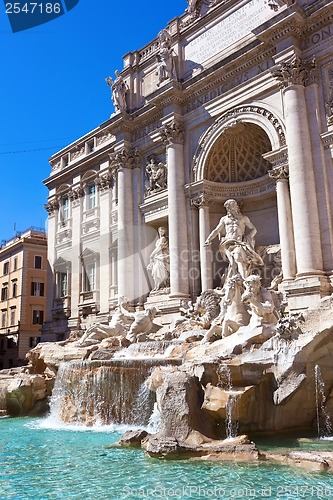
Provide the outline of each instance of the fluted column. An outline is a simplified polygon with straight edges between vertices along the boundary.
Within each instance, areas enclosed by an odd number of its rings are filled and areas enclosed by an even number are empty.
[[[322,274],[323,265],[317,201],[316,196],[314,171],[313,167],[310,136],[305,96],[305,87],[313,66],[313,62],[306,62],[295,56],[292,61],[281,63],[280,68],[272,73],[278,79],[283,90],[289,165],[290,192],[295,243],[297,271],[297,277],[307,276],[317,274]]]
[[[167,124],[160,129],[160,133],[163,141],[166,147],[166,152],[168,172],[168,218],[169,240],[170,262],[170,296],[175,297],[188,296],[189,292],[188,265],[188,247],[187,232],[188,232],[185,196],[184,187],[185,182],[184,167],[184,154],[183,150],[184,134],[182,125],[175,121]]]
[[[110,155],[111,164],[111,168],[117,171],[118,195],[118,296],[124,296],[131,302],[135,301],[134,290],[134,281],[135,277],[134,268],[134,231],[133,214],[132,171],[135,160],[135,151],[124,148],[118,152]]]
[[[278,213],[278,220],[280,240],[283,281],[294,279],[296,274],[295,249],[294,235],[291,210],[291,205],[288,182],[288,174],[287,165],[280,165],[282,166],[275,167],[269,172],[269,176],[276,180],[277,203]]]
[[[207,290],[213,288],[212,261],[212,254],[210,246],[205,246],[205,242],[207,238],[210,233],[210,223],[209,202],[208,198],[202,195],[192,201],[192,204],[198,208],[199,212],[199,234],[200,256],[201,284],[201,290],[202,292]]]

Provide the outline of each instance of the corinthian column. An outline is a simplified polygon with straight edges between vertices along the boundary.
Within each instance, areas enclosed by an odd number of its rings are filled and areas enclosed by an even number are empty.
[[[292,221],[291,206],[288,183],[288,172],[287,165],[280,165],[269,171],[269,176],[276,180],[277,203],[278,213],[278,220],[280,240],[281,254],[283,281],[290,280],[295,278],[296,272],[295,251],[294,234]]]
[[[201,284],[201,290],[202,292],[207,290],[213,288],[212,263],[212,258],[211,247],[205,246],[205,242],[210,232],[209,201],[203,194],[197,198],[191,201],[193,205],[198,208],[199,212],[199,234],[200,256]]]
[[[163,141],[166,147],[166,152],[168,172],[168,214],[169,236],[170,266],[170,296],[175,297],[188,296],[189,290],[188,267],[188,256],[189,258],[187,235],[188,230],[186,212],[186,205],[184,189],[185,180],[184,171],[184,156],[183,147],[184,137],[183,128],[181,124],[174,121],[159,129]]]
[[[117,171],[118,197],[118,296],[124,296],[131,302],[135,301],[134,290],[134,281],[135,277],[134,270],[134,230],[133,215],[132,172],[135,162],[135,151],[124,148],[118,152],[110,154],[111,168]]]
[[[312,160],[311,144],[305,96],[305,88],[310,74],[314,67],[314,63],[305,61],[295,56],[292,61],[281,63],[280,68],[272,73],[278,79],[283,90],[286,127],[286,134],[289,163],[289,178],[293,225],[295,241],[297,272],[297,277],[307,276],[317,274],[322,274],[323,267],[318,208],[317,204],[314,172]]]

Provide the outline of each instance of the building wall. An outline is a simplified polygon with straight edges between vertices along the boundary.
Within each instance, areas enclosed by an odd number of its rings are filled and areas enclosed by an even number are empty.
[[[33,230],[27,230],[1,246],[0,253],[0,289],[8,288],[7,298],[6,300],[2,292],[0,304],[1,315],[0,322],[0,336],[1,348],[0,361],[4,369],[25,362],[25,356],[29,349],[37,343],[41,335],[40,330],[45,318],[46,304],[46,280],[47,258],[47,241],[45,232]],[[41,257],[40,263],[35,261],[35,257]],[[40,314],[35,313],[42,310]]]
[[[49,189],[49,262],[50,268],[48,316],[44,331],[51,338],[60,338],[73,330],[87,327],[94,320],[106,321],[120,295],[126,295],[136,308],[156,299],[169,312],[176,311],[183,299],[194,298],[201,291],[213,285],[212,265],[218,257],[216,248],[214,258],[203,249],[205,239],[224,212],[224,201],[234,197],[258,229],[257,244],[263,247],[280,244],[284,279],[281,287],[288,297],[290,309],[302,309],[330,292],[333,257],[332,197],[333,181],[331,172],[333,140],[332,73],[333,65],[331,11],[333,2],[312,1],[278,2],[274,9],[261,0],[231,1],[208,5],[199,1],[199,11],[173,19],[155,40],[142,49],[126,55],[121,75],[128,87],[126,109],[117,109],[107,121],[51,158],[52,170],[46,184]],[[162,225],[168,228],[170,251],[170,290],[156,298],[151,295],[152,278],[146,268],[157,237],[157,228]],[[147,166],[152,159],[167,165],[167,186],[150,192]],[[177,71],[160,78],[157,60],[166,42]],[[57,276],[66,269],[69,285],[66,297],[58,297]],[[85,273],[96,262],[93,290],[87,290]],[[94,184],[96,205],[89,209],[89,190]],[[69,215],[63,216],[65,199],[69,207]]]

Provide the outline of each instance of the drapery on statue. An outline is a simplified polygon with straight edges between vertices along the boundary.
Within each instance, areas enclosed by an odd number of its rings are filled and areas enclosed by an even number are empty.
[[[205,242],[205,246],[209,245],[217,235],[220,241],[219,248],[221,255],[229,262],[229,266],[227,274],[227,280],[239,273],[243,280],[249,276],[254,266],[263,266],[263,262],[260,256],[255,252],[254,248],[255,242],[254,237],[257,232],[256,228],[250,221],[248,217],[242,214],[236,201],[230,198],[224,204],[227,214],[221,218],[215,229],[210,233]],[[250,231],[245,235],[247,229]]]
[[[107,84],[110,88],[112,93],[112,101],[114,105],[116,110],[118,110],[122,112],[127,110],[126,93],[127,95],[128,88],[123,78],[118,70],[115,71],[116,78],[114,81],[111,77],[107,77],[105,80]]]
[[[150,194],[167,188],[167,168],[165,164],[161,162],[157,163],[154,158],[151,158],[149,162],[146,167],[146,173],[149,180],[149,187],[147,191]]]
[[[153,292],[169,287],[170,269],[169,245],[166,228],[162,226],[158,228],[158,233],[159,237],[157,241],[154,249],[150,256],[150,261],[147,267],[147,269],[151,271],[154,283]]]
[[[164,80],[168,79],[172,80],[177,81],[177,75],[175,61],[175,53],[171,45],[171,37],[167,30],[163,30],[158,34],[159,42],[159,50],[156,56],[157,62],[157,69],[156,73],[158,77],[158,81],[157,85],[159,86]]]

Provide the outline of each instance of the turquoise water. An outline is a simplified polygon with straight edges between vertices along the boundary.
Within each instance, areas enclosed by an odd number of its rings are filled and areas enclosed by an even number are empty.
[[[1,418],[0,426],[0,499],[74,499],[97,500],[110,499],[115,500],[144,498],[149,499],[197,499],[217,498],[221,500],[262,498],[269,499],[326,499],[333,498],[333,476],[327,474],[309,473],[299,469],[265,464],[248,465],[229,463],[174,461],[157,460],[149,458],[139,449],[118,448],[112,445],[119,439],[121,434],[110,427],[106,429],[80,431],[76,428],[60,429],[45,428],[44,419],[19,419]]]

